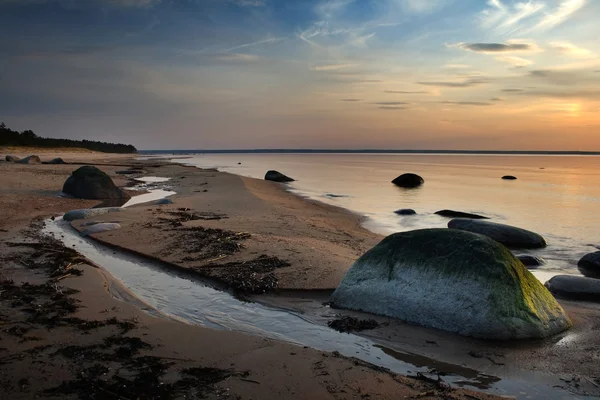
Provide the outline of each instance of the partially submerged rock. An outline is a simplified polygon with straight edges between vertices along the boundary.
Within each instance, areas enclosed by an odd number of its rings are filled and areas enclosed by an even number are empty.
[[[467,219],[453,219],[448,224],[448,228],[462,230],[480,234],[487,236],[510,248],[530,249],[547,247],[545,240],[541,235],[524,229],[503,224],[495,223],[487,221],[483,221]]]
[[[392,183],[399,187],[408,188],[415,188],[420,186],[424,183],[424,179],[420,176],[416,174],[412,173],[406,173],[399,176],[392,181]]]
[[[411,209],[401,209],[394,211],[395,214],[402,215],[413,215],[417,214],[415,210]]]
[[[68,178],[63,187],[63,192],[78,198],[89,199],[114,199],[125,200],[130,198],[129,194],[118,188],[107,174],[93,166],[83,166],[73,172],[71,176]]]
[[[541,266],[546,264],[546,261],[542,258],[537,256],[529,255],[518,255],[517,257],[525,266],[532,267],[536,267]]]
[[[551,278],[545,285],[552,293],[560,297],[577,300],[600,302],[600,279],[596,279],[585,277],[566,275],[558,275]]]
[[[79,233],[83,236],[87,236],[91,234],[95,234],[114,230],[119,229],[121,228],[120,224],[116,223],[97,223],[91,225],[87,227]]]
[[[107,207],[105,208],[99,208],[83,209],[71,210],[64,214],[63,220],[67,221],[71,221],[79,219],[84,219],[101,215],[113,212],[118,212],[122,209],[118,207]]]
[[[153,205],[167,205],[175,203],[170,199],[168,198],[164,198],[162,199],[156,200],[156,201],[151,204]]]
[[[510,175],[506,175],[501,178],[504,180],[517,180],[517,177]]]
[[[390,235],[362,256],[353,264],[332,296],[332,300],[335,306],[393,317],[412,323],[475,337],[502,340],[547,337],[565,330],[571,326],[570,320],[556,300],[532,274],[503,246],[484,236],[462,231],[443,229],[424,229]]]
[[[295,180],[277,171],[273,170],[269,170],[266,174],[264,179],[267,180],[271,181],[284,183],[288,182],[292,182]]]
[[[578,263],[578,269],[584,276],[592,278],[596,278],[600,279],[600,251],[590,253],[581,258]]]
[[[446,210],[441,210],[434,213],[438,215],[445,217],[454,218],[459,218],[480,219],[490,219],[487,217],[476,214],[469,213],[465,212],[450,210],[444,209]]]
[[[47,164],[66,164],[66,163],[62,158],[58,157],[47,162]]]
[[[20,164],[41,164],[41,162],[40,158],[36,155],[31,155],[29,156],[17,161],[14,161]]]

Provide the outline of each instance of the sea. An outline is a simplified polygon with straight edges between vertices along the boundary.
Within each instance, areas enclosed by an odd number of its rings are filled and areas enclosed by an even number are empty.
[[[444,228],[450,219],[435,215],[436,211],[446,209],[479,214],[489,217],[493,221],[532,230],[544,236],[548,244],[546,249],[521,251],[514,253],[535,255],[547,260],[540,272],[578,274],[577,262],[584,254],[600,250],[600,156],[583,155],[427,154],[337,154],[333,153],[287,154],[208,154],[179,156],[171,161],[204,168],[213,168],[238,175],[262,179],[267,170],[276,170],[297,180],[287,185],[289,191],[301,196],[343,208],[364,216],[364,228],[385,235],[397,232],[425,228]],[[419,174],[426,182],[418,189],[402,189],[390,183],[395,177],[408,172]],[[393,211],[404,208],[414,209],[418,214],[407,216],[396,215]],[[510,181],[500,179],[505,175],[514,175],[518,179]]]

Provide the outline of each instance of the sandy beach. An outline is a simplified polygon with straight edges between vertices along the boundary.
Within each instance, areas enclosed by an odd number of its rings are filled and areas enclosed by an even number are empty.
[[[2,288],[0,295],[1,336],[0,347],[0,398],[14,399],[47,398],[236,398],[240,399],[275,398],[424,398],[485,399],[493,396],[456,388],[422,376],[406,377],[340,355],[237,332],[209,329],[174,320],[151,309],[105,271],[59,243],[40,234],[43,219],[74,209],[94,206],[99,202],[58,197],[62,184],[79,163],[93,163],[109,174],[118,186],[128,186],[131,182],[114,172],[137,163],[123,156],[95,153],[60,154],[70,165],[23,165],[0,162],[0,241]],[[342,210],[302,200],[269,183],[245,179],[226,174],[152,162],[144,165],[148,175],[171,177],[170,184],[177,193],[171,206],[136,205],[117,214],[122,230],[98,234],[95,239],[165,260],[249,293],[306,291],[322,295],[337,284],[352,261],[381,238],[360,227],[360,218]],[[195,244],[189,233],[202,233],[203,249],[189,249]],[[247,262],[257,271],[249,275],[242,273]],[[194,229],[171,232],[170,226]],[[58,155],[41,153],[42,161]],[[284,297],[267,301],[288,302]]]

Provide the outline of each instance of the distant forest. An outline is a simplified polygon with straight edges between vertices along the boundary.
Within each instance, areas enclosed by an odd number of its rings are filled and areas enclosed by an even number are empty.
[[[111,143],[95,141],[63,139],[43,138],[38,136],[31,130],[26,130],[22,132],[14,131],[6,127],[5,123],[0,123],[0,146],[23,146],[32,147],[55,148],[83,148],[95,151],[110,153],[136,153],[137,149],[132,145]]]

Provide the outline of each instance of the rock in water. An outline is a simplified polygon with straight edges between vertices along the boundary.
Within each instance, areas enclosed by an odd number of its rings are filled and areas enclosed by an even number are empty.
[[[116,186],[108,175],[94,166],[83,166],[73,172],[71,176],[66,181],[63,187],[63,192],[78,198],[89,199],[128,199],[131,197]]]
[[[480,234],[487,236],[510,248],[525,249],[543,248],[547,246],[543,237],[536,233],[520,228],[492,222],[467,219],[453,219],[448,224],[448,228],[462,230]]]
[[[49,161],[48,164],[66,164],[66,163],[62,158],[58,157]]]
[[[295,180],[277,171],[273,170],[269,170],[266,174],[264,179],[270,181],[286,183],[287,182],[292,182]]]
[[[475,214],[457,211],[451,210],[441,210],[434,213],[438,215],[445,217],[454,218],[459,218],[480,219],[490,219],[487,217]]]
[[[546,264],[546,262],[543,258],[535,256],[529,255],[518,255],[517,257],[525,266],[532,267],[536,267],[541,266]]]
[[[96,223],[92,225],[91,225],[85,229],[80,232],[82,236],[87,236],[91,234],[101,233],[118,229],[122,228],[121,227],[119,223]]]
[[[578,268],[583,275],[587,277],[594,278],[600,278],[600,251],[596,252],[590,253],[581,258],[578,263]]]
[[[15,162],[22,164],[41,164],[41,161],[39,157],[35,155],[32,155]]]
[[[571,299],[579,300],[600,302],[600,280],[587,277],[574,276],[568,275],[558,275],[551,278],[545,285],[550,291],[558,296]]]
[[[407,188],[415,188],[420,186],[424,183],[424,179],[420,176],[413,173],[406,173],[399,176],[392,181],[392,183],[400,187]]]
[[[517,177],[510,175],[506,175],[501,178],[504,180],[517,180]]]
[[[395,214],[402,215],[413,215],[417,214],[415,210],[411,209],[401,209],[394,211]]]
[[[19,162],[21,159],[17,157],[10,155],[6,155],[5,157],[5,161],[8,162]]]
[[[396,318],[416,324],[480,338],[504,340],[547,337],[565,330],[572,326],[569,318],[548,290],[503,246],[485,236],[462,231],[443,229],[423,229],[390,235],[362,256],[353,264],[332,296],[333,305],[344,308],[364,311]]]

